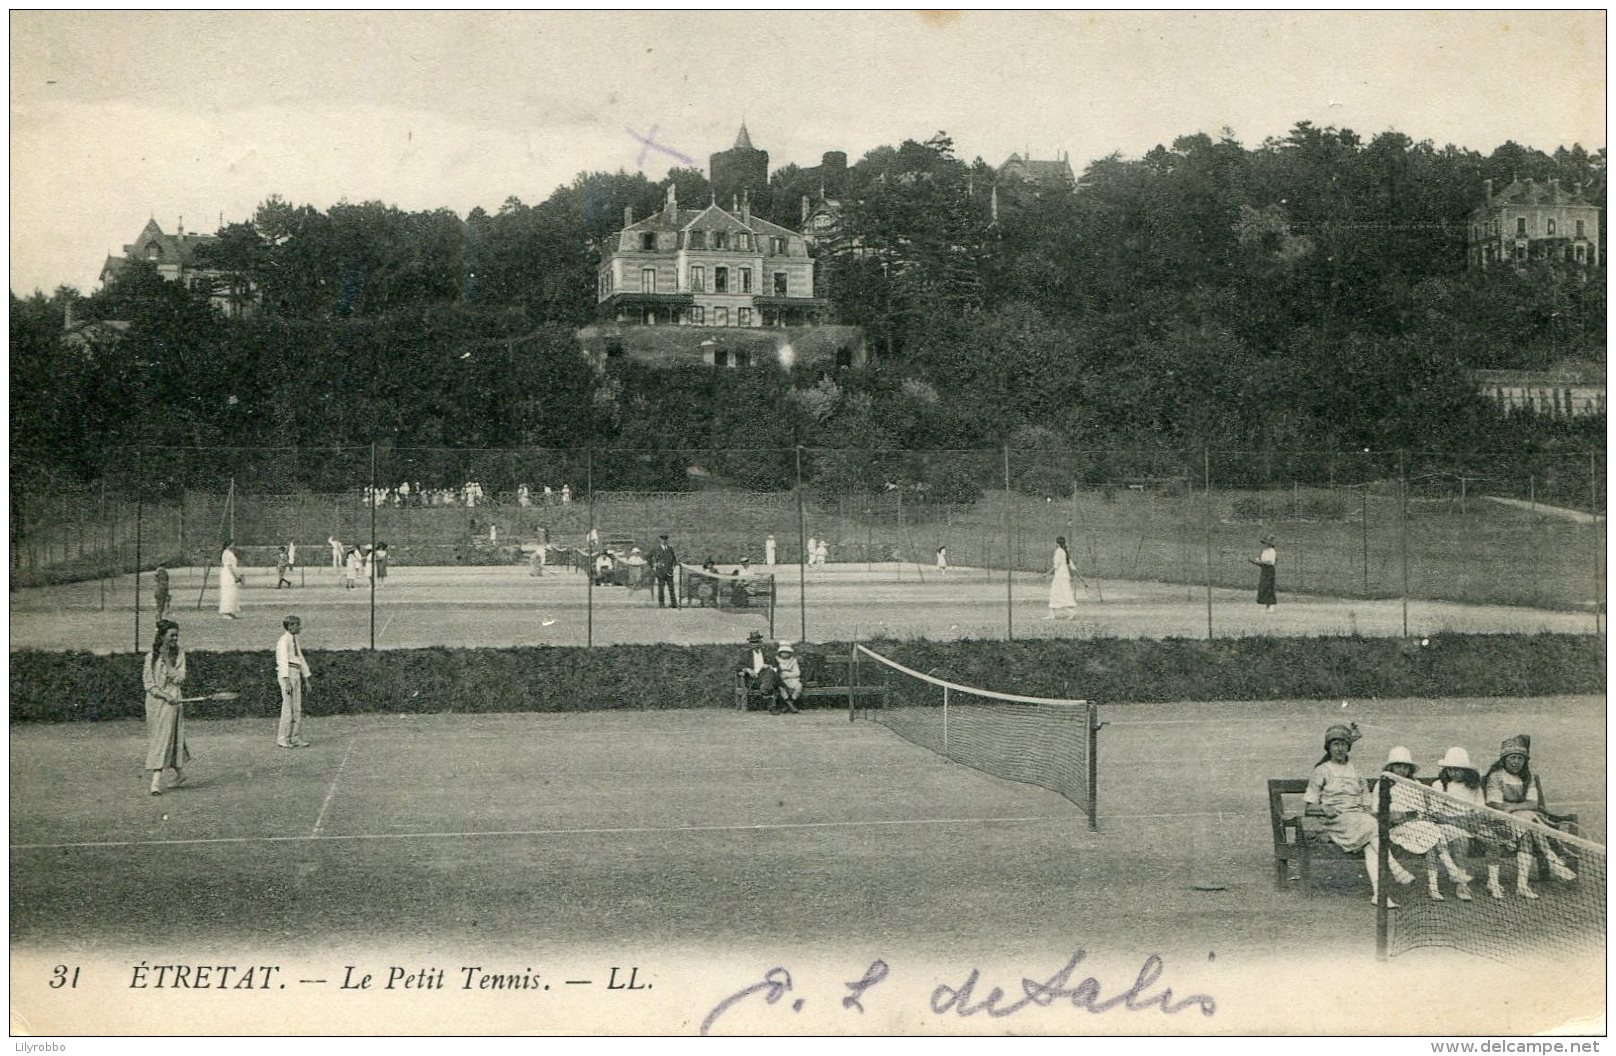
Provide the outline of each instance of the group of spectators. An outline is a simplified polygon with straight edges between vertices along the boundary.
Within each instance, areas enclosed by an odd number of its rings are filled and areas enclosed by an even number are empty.
[[[1395,848],[1424,858],[1429,899],[1444,902],[1439,879],[1439,863],[1460,901],[1473,900],[1469,885],[1475,878],[1454,858],[1478,848],[1487,860],[1487,892],[1494,900],[1507,898],[1501,880],[1501,865],[1513,858],[1516,896],[1530,900],[1539,899],[1530,883],[1537,854],[1542,856],[1551,875],[1560,880],[1575,880],[1575,873],[1555,849],[1553,834],[1566,819],[1547,811],[1539,780],[1530,766],[1531,737],[1520,733],[1503,741],[1497,759],[1483,775],[1463,747],[1451,747],[1437,764],[1438,773],[1428,790],[1412,780],[1419,770],[1406,746],[1392,747],[1382,771],[1392,777],[1389,839]],[[1351,747],[1361,736],[1356,725],[1330,725],[1325,734],[1325,756],[1313,767],[1304,798],[1307,816],[1319,819],[1323,833],[1345,852],[1362,850],[1374,893],[1371,898],[1378,900],[1379,830],[1373,792],[1350,761]],[[1390,852],[1388,870],[1397,884],[1412,884],[1416,876]]]
[[[428,488],[418,481],[413,484],[405,480],[395,487],[380,487],[364,486],[360,503],[367,507],[386,508],[455,507],[474,508],[500,504],[500,498],[487,492],[479,481],[468,481],[458,488],[450,487]],[[518,507],[570,505],[574,496],[570,484],[563,484],[558,492],[547,485],[535,490],[524,483],[515,488],[514,501]]]

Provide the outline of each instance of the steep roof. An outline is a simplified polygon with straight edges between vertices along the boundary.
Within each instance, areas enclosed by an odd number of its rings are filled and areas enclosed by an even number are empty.
[[[160,261],[167,262],[188,263],[195,249],[200,245],[213,240],[215,236],[206,234],[165,234],[153,217],[141,230],[134,242],[123,247],[127,259],[146,259],[146,247],[155,242],[158,247]]]
[[[1569,205],[1588,206],[1592,205],[1580,191],[1566,189],[1556,180],[1539,183],[1531,179],[1513,181],[1501,191],[1494,194],[1492,205]]]
[[[1015,172],[1032,181],[1043,183],[1065,182],[1071,183],[1076,181],[1069,162],[1065,159],[1042,160],[1022,157],[1014,152],[997,170],[1001,174]]]
[[[738,227],[757,233],[796,236],[800,237],[799,233],[766,220],[755,214],[751,216],[750,221],[743,221],[740,216],[715,204],[699,209],[677,209],[670,222],[666,208],[659,210],[625,228],[624,232],[681,231],[694,227],[704,218],[716,213]]]
[[[747,128],[743,120],[733,149],[755,150],[756,149],[751,142]]]

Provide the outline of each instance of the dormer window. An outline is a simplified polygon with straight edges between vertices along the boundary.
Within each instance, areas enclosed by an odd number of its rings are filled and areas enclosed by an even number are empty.
[[[706,249],[706,231],[693,230],[688,233],[688,248],[697,250]]]
[[[736,249],[743,251],[751,251],[752,247],[752,236],[748,233],[737,233],[736,238]]]
[[[161,258],[161,249],[157,242],[152,242],[147,245],[145,253],[146,260],[156,260]]]
[[[1550,217],[1546,222],[1546,234],[1551,237],[1556,235],[1556,220]]]
[[[656,248],[656,234],[653,232],[642,232],[639,237],[640,241],[640,249],[643,251],[654,251]]]
[[[1527,219],[1523,216],[1516,218],[1516,236],[1525,236],[1527,233]]]
[[[773,255],[787,255],[787,239],[783,237],[771,237],[770,242],[770,253]]]
[[[728,233],[723,231],[713,231],[712,248],[716,250],[723,250],[728,248]]]

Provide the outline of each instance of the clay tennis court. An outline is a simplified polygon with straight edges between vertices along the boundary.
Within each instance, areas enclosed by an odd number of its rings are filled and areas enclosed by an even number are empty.
[[[1047,576],[1013,574],[960,567],[944,573],[912,564],[832,564],[800,577],[796,566],[777,567],[774,636],[812,641],[920,637],[934,639],[1028,637],[1207,637],[1208,593],[1206,587],[1145,581],[1088,579],[1081,584],[1075,621],[1047,620]],[[765,609],[657,611],[651,591],[608,586],[590,591],[583,574],[558,569],[534,578],[525,566],[431,567],[396,566],[376,591],[375,644],[380,649],[452,645],[480,646],[743,642],[749,629],[769,629]],[[217,572],[204,588],[202,568],[171,569],[172,617],[180,621],[189,650],[270,650],[287,611],[303,615],[307,650],[367,648],[372,637],[369,585],[347,590],[335,569],[300,569],[293,589],[275,590],[273,569],[247,568],[240,620],[224,622],[217,613]],[[135,651],[134,576],[12,591],[11,648]],[[1269,613],[1254,603],[1252,590],[1212,589],[1211,628],[1217,637],[1342,635],[1397,636],[1404,632],[1404,603],[1397,598],[1367,600],[1285,592],[1282,586],[1279,608]],[[1596,633],[1603,620],[1597,613],[1410,599],[1406,609],[1410,634],[1522,632]],[[144,578],[139,648],[146,648],[152,631],[151,580]]]
[[[1367,774],[1399,743],[1428,767],[1453,742],[1486,759],[1502,738],[1527,729],[1552,803],[1581,813],[1585,834],[1604,840],[1605,731],[1599,698],[1212,703],[1102,707],[1098,832],[1061,796],[963,768],[842,711],[782,717],[728,711],[311,718],[312,749],[277,751],[268,720],[193,721],[188,785],[150,798],[140,773],[145,731],[135,721],[12,728],[11,903],[15,1006],[68,1016],[86,1030],[128,1014],[121,1003],[80,1002],[43,988],[47,964],[86,958],[125,1002],[128,965],[139,959],[255,958],[306,974],[340,974],[349,963],[495,964],[530,968],[557,982],[638,963],[658,981],[638,1007],[665,1031],[692,1032],[720,999],[788,963],[809,1006],[797,1014],[756,1002],[727,1015],[714,1032],[1079,1031],[1528,1033],[1599,1012],[1603,968],[1544,999],[1476,1003],[1477,991],[1452,986],[1455,970],[1482,987],[1505,967],[1437,950],[1374,961],[1374,910],[1363,891],[1275,891],[1266,810],[1266,778],[1306,774],[1327,723],[1353,717],[1366,733],[1353,758]],[[931,986],[979,965],[1048,975],[1080,947],[1109,994],[1129,984],[1146,954],[1159,954],[1174,992],[1216,995],[1218,1015],[1153,1019],[1039,1008],[1012,1020],[940,1018],[923,1005]],[[391,1029],[483,1030],[494,1014],[503,1032],[555,1031],[562,1006],[573,1030],[624,1030],[623,1005],[407,1004],[372,995],[344,1009],[383,1015]],[[194,1029],[335,1031],[324,983],[268,1019],[246,1019],[242,1004],[187,1001]],[[892,967],[880,1022],[850,1019],[836,1001],[874,958]],[[1322,962],[1344,985],[1297,983]],[[1209,879],[1225,891],[1191,890]]]

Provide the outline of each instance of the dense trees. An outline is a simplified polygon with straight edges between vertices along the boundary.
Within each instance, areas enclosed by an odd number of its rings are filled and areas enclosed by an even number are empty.
[[[599,241],[620,227],[625,207],[641,218],[661,206],[671,182],[683,207],[705,206],[712,192],[701,171],[680,168],[655,185],[638,173],[586,173],[533,206],[512,196],[493,213],[407,212],[379,202],[340,203],[324,211],[270,196],[249,222],[223,228],[198,261],[234,276],[229,294],[261,297],[258,317],[234,322],[209,309],[205,291],[186,291],[137,264],[96,294],[11,297],[12,447],[65,472],[93,475],[96,448],[128,444],[329,445],[377,442],[390,448],[547,446],[637,450],[599,463],[606,480],[678,488],[713,478],[766,487],[792,479],[792,444],[821,448],[808,469],[827,484],[867,487],[946,478],[935,466],[871,449],[984,447],[1013,440],[1067,473],[1096,448],[1465,448],[1594,442],[1604,423],[1506,422],[1469,392],[1465,372],[1480,367],[1542,368],[1569,357],[1603,359],[1605,318],[1603,275],[1545,264],[1478,272],[1465,266],[1465,223],[1487,180],[1557,179],[1604,203],[1607,156],[1575,146],[1548,153],[1507,142],[1488,156],[1387,131],[1371,137],[1302,122],[1287,135],[1245,148],[1231,133],[1186,135],[1132,160],[1113,155],[1086,165],[1072,194],[997,178],[984,162],[959,159],[946,133],[874,149],[835,177],[844,225],[817,265],[841,320],[865,327],[876,361],[867,372],[824,377],[810,371],[613,368],[601,374],[579,356],[570,330],[591,319]],[[752,207],[782,224],[796,225],[802,196],[818,196],[825,174],[786,165]],[[68,310],[76,320],[121,320],[62,339]]]

